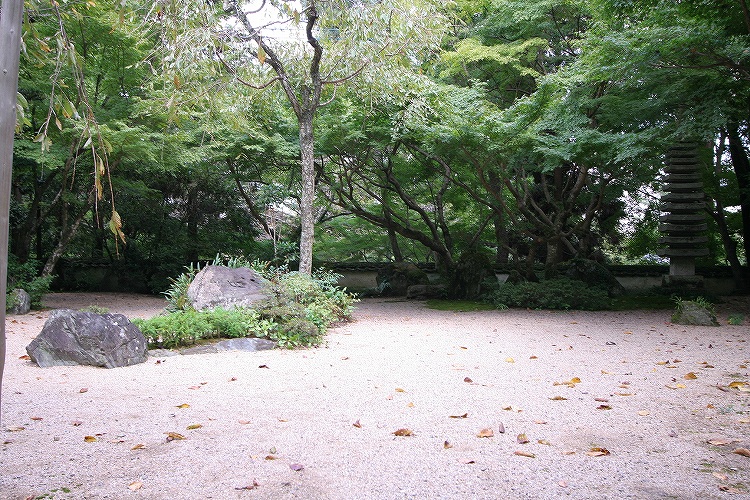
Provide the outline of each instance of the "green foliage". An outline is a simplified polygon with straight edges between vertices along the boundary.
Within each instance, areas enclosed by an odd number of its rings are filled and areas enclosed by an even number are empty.
[[[110,312],[111,311],[107,308],[96,305],[90,305],[80,309],[81,312],[88,312],[96,314],[106,314]]]
[[[352,314],[355,297],[335,285],[341,275],[325,270],[317,270],[313,277],[290,271],[285,267],[272,267],[269,263],[256,260],[248,265],[271,281],[273,297],[265,303],[259,303],[256,308],[235,308],[227,310],[220,308],[210,311],[196,311],[191,308],[187,298],[187,290],[199,269],[191,265],[177,278],[173,280],[170,289],[166,292],[169,314],[146,320],[135,320],[151,345],[172,348],[206,339],[221,337],[232,338],[252,336],[274,340],[282,347],[291,348],[318,345],[329,326],[334,322],[348,319]],[[249,261],[243,257],[216,256],[215,265],[229,265],[233,267],[247,267]]]
[[[468,300],[454,300],[432,299],[425,302],[426,307],[434,310],[460,312],[467,312],[491,310],[497,309],[497,306],[483,302]]]
[[[596,287],[590,287],[583,282],[566,278],[560,278],[539,282],[523,282],[516,285],[506,283],[490,298],[491,302],[500,307],[523,307],[535,309],[565,309],[601,310],[609,308],[609,300],[606,290]]]
[[[196,274],[200,271],[199,267],[192,264],[185,267],[185,271],[176,278],[170,278],[171,285],[167,291],[163,292],[168,302],[167,310],[172,311],[179,311],[192,309],[187,296],[188,288],[194,279]]]
[[[735,326],[742,325],[744,321],[744,314],[735,313],[734,314],[730,314],[727,321],[729,325],[733,325]]]
[[[6,310],[13,308],[15,299],[11,290],[18,288],[25,290],[29,294],[31,301],[31,307],[37,309],[42,306],[41,302],[45,294],[49,293],[51,283],[55,276],[49,276],[43,277],[37,276],[38,262],[34,260],[29,260],[22,265],[14,255],[9,254],[7,277]]]

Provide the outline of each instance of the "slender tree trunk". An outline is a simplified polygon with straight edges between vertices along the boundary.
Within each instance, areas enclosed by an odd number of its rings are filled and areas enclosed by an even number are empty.
[[[299,264],[299,273],[310,275],[312,271],[312,254],[314,239],[314,210],[315,186],[313,117],[314,113],[309,110],[304,110],[299,117],[299,135],[301,154],[301,167],[302,189],[300,205],[301,229]]]
[[[95,196],[95,192],[91,191],[88,197],[86,205],[82,207],[80,212],[72,224],[66,226],[64,230],[61,232],[60,239],[54,250],[48,258],[41,273],[42,276],[51,276],[57,263],[64,253],[68,245],[76,234],[80,225],[94,202]]]
[[[6,352],[5,321],[7,278],[9,216],[12,176],[13,142],[17,116],[16,109],[22,20],[23,12],[23,0],[2,0],[0,7],[0,302],[2,306],[0,310],[0,409],[2,405],[2,378],[4,369]]]

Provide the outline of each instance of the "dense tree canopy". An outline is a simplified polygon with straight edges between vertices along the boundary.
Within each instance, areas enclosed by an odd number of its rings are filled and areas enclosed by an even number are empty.
[[[19,86],[22,121],[16,137],[10,226],[12,263],[36,262],[40,272],[64,276],[68,285],[85,287],[94,277],[66,264],[72,260],[105,263],[119,269],[119,286],[160,292],[183,266],[225,253],[300,264],[306,272],[316,260],[357,261],[408,260],[433,261],[457,294],[471,294],[468,285],[492,265],[512,265],[527,279],[537,279],[533,266],[543,264],[547,278],[557,275],[558,265],[576,256],[612,262],[635,262],[656,252],[662,167],[667,149],[677,141],[700,143],[710,219],[710,263],[731,263],[738,288],[747,287],[748,233],[750,229],[750,17],[744,1],[658,2],[611,0],[459,0],[453,3],[400,1],[230,2],[133,3],[116,9],[104,3],[29,3]]]

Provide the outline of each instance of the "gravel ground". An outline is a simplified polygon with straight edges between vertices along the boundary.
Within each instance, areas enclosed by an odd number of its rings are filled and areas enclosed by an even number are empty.
[[[428,310],[422,303],[369,299],[359,303],[353,322],[334,328],[321,348],[292,351],[234,352],[149,359],[141,365],[108,370],[89,366],[40,368],[21,357],[49,314],[45,312],[7,318],[6,329],[8,343],[0,438],[0,498],[130,498],[303,499],[726,498],[747,496],[750,491],[750,458],[733,452],[750,445],[750,387],[732,383],[750,380],[749,326],[727,326],[727,313],[749,312],[747,300],[727,303],[720,312],[721,328],[670,325],[668,312],[556,312],[519,310],[457,313]],[[166,304],[158,298],[118,294],[50,294],[46,306],[78,308],[94,304],[134,317],[152,317]],[[186,439],[170,439],[170,431]]]

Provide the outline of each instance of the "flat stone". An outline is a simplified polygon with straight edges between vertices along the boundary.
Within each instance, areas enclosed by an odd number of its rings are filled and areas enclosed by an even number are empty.
[[[270,283],[256,272],[248,268],[232,268],[209,265],[199,272],[189,287],[187,293],[189,301],[196,310],[221,308],[228,309],[235,307],[251,307],[258,302],[266,300],[271,297],[270,288]]]

